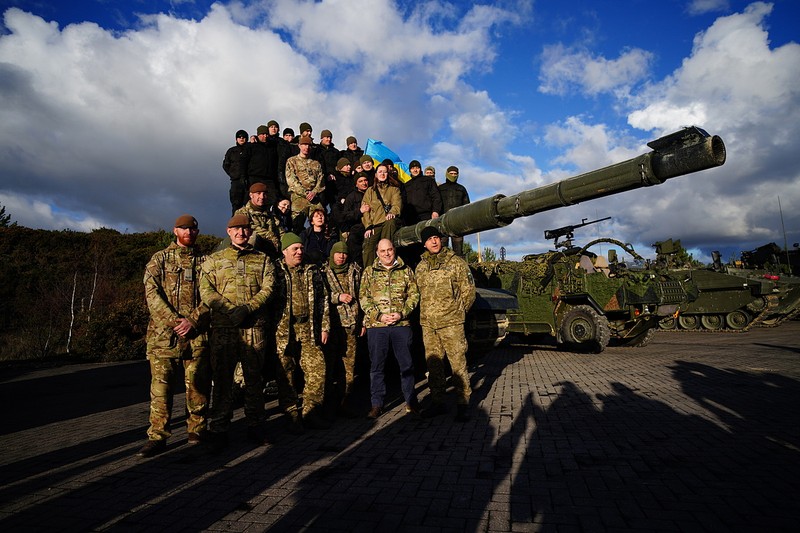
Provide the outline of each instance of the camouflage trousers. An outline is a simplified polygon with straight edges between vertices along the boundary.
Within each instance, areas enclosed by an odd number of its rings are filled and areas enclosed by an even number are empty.
[[[170,427],[172,412],[174,391],[176,386],[176,380],[182,370],[184,375],[186,398],[187,430],[191,433],[198,433],[205,429],[207,421],[208,394],[211,387],[211,378],[208,358],[206,353],[190,359],[149,357],[151,374],[150,395],[151,400],[149,420],[150,424],[147,433],[149,440],[165,440],[171,436]]]
[[[245,385],[244,411],[248,426],[260,425],[265,419],[265,405],[263,393],[263,377],[264,353],[265,345],[263,327],[245,328],[215,327],[211,336],[211,363],[213,384],[209,420],[209,430],[219,434],[225,432],[229,429],[232,413],[234,377],[237,362],[241,362]]]
[[[323,350],[326,356],[327,384],[327,390],[335,394],[339,400],[351,394],[353,386],[356,358],[356,353],[358,337],[354,327],[334,327],[330,333],[328,342]]]
[[[305,382],[303,389],[302,414],[306,415],[314,409],[322,406],[324,399],[326,369],[325,358],[320,348],[315,343],[309,322],[296,323],[290,327],[290,337],[286,350],[279,357],[279,364],[277,370],[277,381],[279,397],[279,405],[288,413],[298,410],[299,406],[299,396],[298,391],[299,379],[296,375],[297,359]]]
[[[468,404],[470,399],[471,391],[466,359],[467,345],[463,324],[436,329],[423,326],[422,330],[429,376],[428,380],[432,402],[443,402],[446,390],[446,381],[444,359],[446,356],[452,369],[452,381],[455,391],[458,404]]]

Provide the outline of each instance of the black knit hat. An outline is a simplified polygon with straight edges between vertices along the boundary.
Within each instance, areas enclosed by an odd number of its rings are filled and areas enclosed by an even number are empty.
[[[422,231],[420,235],[421,243],[424,244],[430,237],[437,236],[441,238],[442,236],[441,232],[439,231],[437,227],[433,226],[426,226]]]

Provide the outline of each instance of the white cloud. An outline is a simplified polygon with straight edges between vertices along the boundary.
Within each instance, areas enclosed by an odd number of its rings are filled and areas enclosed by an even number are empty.
[[[507,126],[507,118],[488,95],[462,82],[467,73],[489,69],[495,53],[491,30],[499,24],[516,23],[519,15],[496,7],[472,6],[464,10],[448,3],[427,2],[404,15],[393,1],[301,2],[278,0],[260,3],[214,4],[205,18],[191,21],[164,14],[142,16],[135,29],[114,33],[89,22],[62,27],[16,8],[4,11],[5,34],[0,37],[0,165],[7,193],[27,205],[42,201],[75,217],[51,222],[79,229],[93,223],[121,229],[143,230],[169,226],[177,213],[191,211],[209,228],[222,228],[228,212],[227,179],[221,168],[222,157],[238,129],[252,130],[274,117],[286,128],[308,120],[316,130],[331,129],[340,148],[346,135],[355,134],[364,146],[368,137],[380,138],[392,146],[405,145],[409,152],[426,151],[437,131],[454,129],[460,142],[500,148],[497,132]],[[408,131],[428,132],[424,135],[409,144]],[[37,217],[41,224],[49,224],[50,217]]]
[[[753,3],[741,13],[719,18],[706,30],[695,37],[692,53],[672,75],[642,95],[650,102],[629,114],[629,122],[632,126],[662,134],[686,125],[696,124],[725,139],[728,157],[726,165],[692,179],[692,189],[680,192],[670,187],[669,201],[660,206],[674,231],[704,242],[716,238],[729,242],[756,242],[775,237],[777,227],[775,209],[776,195],[792,199],[785,204],[794,206],[787,217],[787,227],[800,234],[800,216],[796,214],[800,192],[800,163],[795,140],[800,137],[800,46],[795,42],[771,49],[765,19],[773,9],[772,4]]]
[[[729,0],[692,0],[687,7],[687,11],[692,15],[698,15],[720,11],[726,11],[729,7]]]
[[[542,65],[539,76],[540,80],[539,90],[546,94],[564,95],[574,89],[588,95],[596,95],[602,93],[626,92],[630,87],[639,83],[648,75],[653,56],[650,52],[636,48],[623,51],[617,59],[607,59],[582,48],[569,48],[559,44],[545,47],[541,57]]]

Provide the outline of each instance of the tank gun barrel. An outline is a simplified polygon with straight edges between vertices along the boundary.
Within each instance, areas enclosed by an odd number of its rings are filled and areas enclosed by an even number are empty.
[[[425,226],[434,226],[445,236],[462,236],[506,226],[518,218],[644,187],[658,185],[671,178],[719,166],[725,163],[726,152],[723,140],[718,136],[712,136],[700,128],[689,127],[648,143],[652,151],[629,160],[510,196],[498,194],[461,207],[453,208],[438,218],[424,221],[399,229],[394,236],[395,245],[402,246],[420,242],[420,235]]]

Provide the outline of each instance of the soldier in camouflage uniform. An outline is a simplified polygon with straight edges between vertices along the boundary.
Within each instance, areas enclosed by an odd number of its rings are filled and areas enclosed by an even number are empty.
[[[249,200],[247,204],[237,210],[235,214],[243,214],[248,217],[253,233],[249,242],[257,249],[265,253],[272,259],[277,259],[281,257],[280,248],[280,238],[282,233],[267,201],[267,187],[264,183],[258,182],[251,185],[249,189]]]
[[[340,406],[341,413],[347,416],[352,416],[350,401],[353,389],[355,363],[358,337],[365,335],[358,299],[361,277],[361,269],[357,264],[348,262],[348,252],[346,243],[338,242],[333,245],[326,271],[327,283],[330,294],[330,302],[335,312],[331,312],[331,330],[330,339],[326,347],[326,362],[328,370],[328,382],[336,392],[337,400],[341,399]]]
[[[469,420],[468,408],[471,391],[466,360],[467,344],[464,328],[466,313],[475,301],[476,293],[473,279],[466,262],[449,249],[442,246],[442,235],[435,227],[427,226],[421,233],[421,240],[426,250],[416,268],[416,275],[420,290],[420,316],[429,374],[428,382],[431,392],[431,405],[422,413],[425,418],[445,413],[444,400],[446,385],[444,358],[448,358],[453,374],[453,382],[457,398],[457,421]]]
[[[390,345],[400,368],[401,386],[405,401],[407,413],[418,413],[413,363],[410,351],[412,340],[412,332],[408,318],[419,302],[419,291],[413,270],[397,257],[392,242],[387,239],[380,239],[377,248],[377,257],[372,264],[365,269],[359,293],[359,299],[364,315],[371,365],[370,375],[371,381],[371,409],[367,417],[375,419],[382,413],[386,390],[384,376],[384,365]]]
[[[286,176],[287,186],[291,195],[291,205],[293,220],[293,232],[298,234],[302,231],[308,215],[315,209],[322,208],[322,194],[326,188],[321,164],[309,155],[312,144],[311,137],[301,136],[298,141],[300,153],[288,159],[286,165]]]
[[[279,363],[277,371],[277,377],[280,405],[290,417],[289,430],[294,433],[303,433],[303,423],[313,429],[325,429],[330,427],[330,423],[322,417],[321,413],[324,397],[326,371],[324,355],[319,345],[327,344],[330,330],[329,297],[323,273],[317,266],[303,263],[303,246],[299,236],[288,231],[282,238],[282,244],[284,259],[278,263],[276,274],[276,298],[274,307],[279,317],[276,332],[276,340]],[[301,413],[299,405],[299,398],[295,376],[297,358],[305,380]]]
[[[194,247],[199,231],[196,219],[189,215],[182,215],[176,220],[173,231],[177,239],[165,249],[154,254],[145,269],[144,284],[150,319],[147,334],[147,357],[151,368],[150,404],[150,426],[147,432],[148,441],[138,452],[140,456],[151,457],[165,450],[167,440],[170,436],[170,423],[176,375],[183,369],[185,382],[188,435],[190,445],[199,443],[201,434],[206,428],[207,401],[211,382],[208,352],[209,309],[201,302],[198,279],[201,265],[205,258]]]
[[[226,446],[232,411],[232,392],[234,371],[237,362],[241,362],[245,380],[244,409],[248,427],[248,439],[260,445],[269,443],[263,428],[265,417],[262,370],[264,365],[265,347],[264,331],[266,306],[272,296],[275,283],[275,268],[268,256],[254,249],[248,242],[253,233],[246,215],[236,214],[228,222],[227,233],[231,240],[231,246],[209,256],[203,265],[200,289],[203,301],[211,308],[213,333],[211,337],[211,349],[213,385],[209,429],[214,447],[218,449]]]

